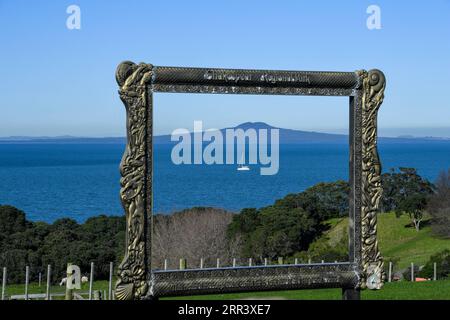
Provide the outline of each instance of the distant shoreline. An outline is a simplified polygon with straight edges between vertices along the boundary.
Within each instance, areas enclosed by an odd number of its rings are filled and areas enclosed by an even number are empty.
[[[239,129],[245,131],[250,129],[259,130],[279,130],[280,144],[319,143],[332,143],[343,142],[348,143],[349,139],[348,134],[341,134],[311,131],[307,131],[290,129],[275,127],[263,122],[245,122],[233,127],[218,129],[223,133],[230,129]],[[76,144],[87,143],[92,144],[96,143],[109,144],[126,144],[126,136],[118,137],[80,137],[65,135],[52,137],[48,136],[20,136],[0,137],[0,144],[21,143],[53,143]],[[381,142],[419,142],[424,141],[428,142],[433,141],[440,141],[449,142],[450,138],[429,136],[417,137],[410,135],[402,135],[395,137],[387,137],[379,136],[378,140]],[[171,141],[171,134],[166,134],[162,135],[153,135],[153,144],[173,144],[178,142]],[[194,133],[190,132],[191,136]]]
[[[28,137],[20,139],[6,137],[4,138],[0,138],[0,144],[119,144],[123,145],[126,144],[126,137],[117,137],[109,138],[111,137],[99,138],[79,138],[75,137],[71,138],[38,138]],[[450,138],[428,137],[378,137],[378,141],[381,143],[406,143],[429,142],[450,142]],[[288,141],[286,142],[280,141],[280,145],[289,145],[313,143],[325,144],[330,143],[348,143],[348,135],[341,135],[342,139],[331,141],[316,140],[304,141],[306,140],[298,141]],[[177,143],[165,139],[166,136],[154,136],[155,139],[154,144],[163,145],[171,145]]]

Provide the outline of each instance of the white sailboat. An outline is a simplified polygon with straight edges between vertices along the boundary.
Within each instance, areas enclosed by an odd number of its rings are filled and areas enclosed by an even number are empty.
[[[241,158],[240,164],[237,169],[239,171],[248,171],[251,169],[248,166],[244,165],[244,153],[242,153]]]

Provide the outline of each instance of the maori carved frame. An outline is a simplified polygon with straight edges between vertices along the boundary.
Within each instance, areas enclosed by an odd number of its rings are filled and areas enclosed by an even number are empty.
[[[319,72],[158,67],[146,63],[135,64],[125,60],[117,67],[116,76],[120,97],[126,107],[127,121],[127,145],[120,165],[121,183],[120,197],[126,216],[126,241],[124,258],[119,267],[115,293],[117,300],[150,299],[164,296],[266,290],[334,287],[344,289],[344,298],[358,298],[360,288],[380,289],[385,277],[382,258],[378,249],[377,236],[377,213],[382,191],[380,178],[381,167],[377,149],[377,112],[384,98],[385,80],[384,74],[378,70],[347,72]],[[292,95],[348,96],[350,108],[350,185],[349,262],[336,263],[217,268],[167,271],[151,270],[152,207],[152,102],[153,92]]]

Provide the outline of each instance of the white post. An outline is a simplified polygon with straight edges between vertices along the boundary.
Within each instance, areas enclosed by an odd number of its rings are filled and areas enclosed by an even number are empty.
[[[267,266],[268,262],[268,259],[266,258],[264,258],[264,266]]]
[[[294,263],[296,266],[298,263],[298,258],[295,258]]]
[[[94,270],[94,262],[91,262],[90,269],[89,286],[89,300],[92,300],[93,286]]]
[[[200,269],[203,269],[204,265],[204,260],[202,257],[200,260]]]
[[[236,267],[236,258],[233,258],[233,267]]]
[[[47,276],[46,283],[47,281],[46,290],[46,300],[50,300],[50,293],[51,277],[51,265],[48,265],[47,268]]]
[[[252,258],[249,258],[249,266],[252,266]]]
[[[392,263],[390,260],[389,264],[388,277],[388,282],[392,282]]]
[[[65,300],[73,300],[73,290],[75,289],[69,289],[69,287],[67,285],[68,283],[66,282],[66,287]],[[67,262],[66,277],[66,281],[70,281],[69,280],[69,276],[70,276],[69,270],[70,272],[69,267],[73,264],[69,262],[68,264]]]
[[[433,267],[433,280],[436,281],[437,279],[437,266],[436,262],[434,262]]]
[[[164,259],[164,270],[167,270],[168,268],[168,263],[167,259]]]
[[[26,266],[25,284],[25,300],[28,300],[28,292],[29,276],[29,266]]]
[[[322,265],[324,262],[324,260],[321,260]]]
[[[411,280],[410,278],[411,282],[414,282],[415,278],[414,280],[414,263],[411,263]]]
[[[308,264],[311,264],[311,258],[308,259]]]
[[[1,300],[5,300],[6,281],[7,279],[7,268],[5,267],[3,267],[3,274],[2,281],[2,285]]]
[[[39,272],[38,281],[38,286],[41,287],[41,280],[42,276],[41,272]]]
[[[113,270],[113,262],[110,262],[110,270],[109,279],[108,296],[108,300],[112,300],[112,286]]]
[[[181,270],[185,270],[187,267],[187,260],[183,258],[180,258],[179,263],[179,269]]]
[[[217,268],[221,267],[220,266],[220,260],[221,259],[217,258],[216,265]]]

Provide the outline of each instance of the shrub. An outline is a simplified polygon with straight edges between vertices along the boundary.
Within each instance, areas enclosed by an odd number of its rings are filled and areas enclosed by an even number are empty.
[[[409,266],[403,273],[403,278],[407,281],[411,281],[411,266]],[[418,265],[414,265],[414,278],[419,277],[420,275],[420,267]]]
[[[450,168],[447,173],[445,172],[441,172],[435,184],[436,188],[436,191],[431,197],[428,204],[428,210],[432,218],[431,223],[432,232],[436,235],[441,237],[450,238]]]
[[[420,272],[420,276],[427,278],[432,278],[434,273],[434,263],[436,263],[437,275],[437,279],[442,279],[450,277],[450,250],[446,249],[430,257],[429,261],[428,261]]]

